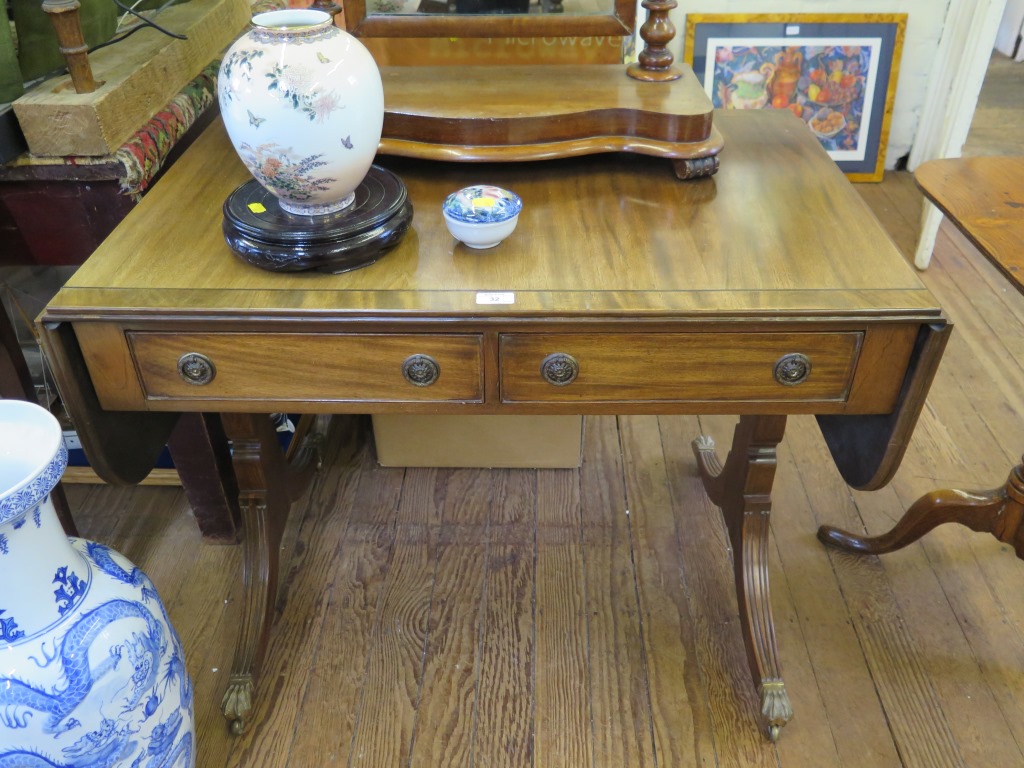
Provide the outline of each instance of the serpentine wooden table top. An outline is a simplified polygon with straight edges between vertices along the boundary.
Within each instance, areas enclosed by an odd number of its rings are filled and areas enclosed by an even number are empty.
[[[220,121],[215,122],[70,280],[48,307],[48,320],[146,314],[262,315],[463,317],[480,315],[477,292],[513,292],[515,303],[487,307],[488,317],[550,316],[727,317],[939,317],[942,311],[852,187],[800,120],[780,112],[716,112],[715,124],[725,138],[720,172],[711,178],[679,182],[666,159],[615,154],[534,163],[456,164],[378,157],[379,162],[397,173],[407,185],[415,211],[409,232],[397,247],[370,267],[343,274],[266,272],[242,262],[229,251],[221,231],[223,200],[250,176],[230,146]],[[455,242],[444,225],[440,206],[448,193],[473,183],[494,184],[517,191],[525,202],[515,233],[492,250],[475,251]]]
[[[934,160],[924,163],[915,172],[915,179],[925,194],[1003,274],[1016,289],[1024,294],[1024,157],[993,156]]]

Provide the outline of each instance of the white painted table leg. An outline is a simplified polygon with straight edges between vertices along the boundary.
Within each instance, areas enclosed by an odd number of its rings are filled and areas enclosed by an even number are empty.
[[[935,245],[937,234],[943,218],[942,212],[930,202],[925,200],[923,210],[921,231],[914,259],[915,266],[921,270],[926,269],[929,265]]]

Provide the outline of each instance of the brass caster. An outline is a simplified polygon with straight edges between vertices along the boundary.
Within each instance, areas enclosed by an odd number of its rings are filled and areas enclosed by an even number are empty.
[[[229,722],[229,728],[232,735],[239,736],[245,732],[247,725],[245,716],[251,712],[252,708],[253,679],[251,674],[247,673],[231,674],[229,685],[225,692],[221,706],[222,712]]]
[[[767,735],[769,740],[773,743],[777,743],[781,734],[781,725],[770,725],[767,729]]]

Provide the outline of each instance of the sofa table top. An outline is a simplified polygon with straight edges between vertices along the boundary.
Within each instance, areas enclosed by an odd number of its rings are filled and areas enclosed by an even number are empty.
[[[340,317],[363,315],[466,316],[480,313],[479,292],[513,293],[513,303],[489,306],[486,312],[503,317],[595,315],[677,317],[938,316],[941,310],[847,180],[800,121],[784,114],[720,112],[714,118],[726,141],[720,173],[707,179],[678,181],[666,160],[632,155],[598,155],[539,163],[461,164],[378,158],[406,183],[415,210],[411,227],[400,245],[369,267],[342,274],[266,272],[241,261],[227,248],[221,230],[223,200],[249,176],[231,147],[220,122],[216,121],[56,296],[46,312],[50,320],[143,313],[288,314]],[[474,251],[453,240],[439,212],[446,194],[473,183],[489,183],[515,190],[525,203],[515,233],[492,250]]]

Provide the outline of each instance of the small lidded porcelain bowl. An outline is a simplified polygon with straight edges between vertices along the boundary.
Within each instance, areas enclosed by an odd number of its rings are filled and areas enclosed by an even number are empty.
[[[516,193],[494,186],[478,185],[465,188],[449,195],[443,203],[442,210],[445,222],[453,237],[472,248],[485,249],[495,246],[512,233],[516,226],[519,214],[522,208],[522,200]]]

